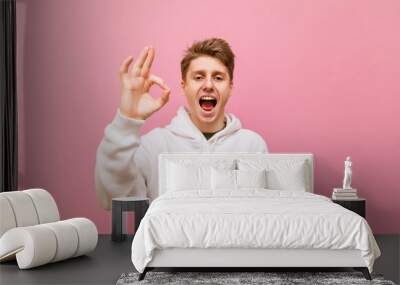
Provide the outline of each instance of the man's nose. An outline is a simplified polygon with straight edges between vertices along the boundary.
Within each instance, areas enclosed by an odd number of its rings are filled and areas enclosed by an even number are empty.
[[[207,78],[204,83],[203,88],[206,89],[210,90],[211,88],[211,91],[214,87],[214,85],[212,79],[212,78]]]

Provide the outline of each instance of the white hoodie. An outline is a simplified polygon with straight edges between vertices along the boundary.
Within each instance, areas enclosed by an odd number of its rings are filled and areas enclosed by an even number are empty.
[[[156,128],[141,137],[138,131],[145,121],[128,118],[121,114],[119,108],[112,122],[106,127],[104,136],[97,150],[95,173],[96,194],[99,202],[105,209],[111,209],[111,198],[133,196],[149,197],[151,201],[158,196],[158,155],[163,152],[264,152],[268,152],[267,145],[261,136],[252,131],[241,128],[240,120],[232,114],[225,114],[226,124],[225,128],[215,134],[208,140],[204,136],[191,120],[186,108],[180,107],[177,114],[165,128]]]

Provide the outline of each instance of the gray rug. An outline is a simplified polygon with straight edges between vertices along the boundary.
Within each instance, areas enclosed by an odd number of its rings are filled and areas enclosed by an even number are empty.
[[[195,284],[231,285],[236,284],[262,284],[275,285],[280,284],[284,285],[305,284],[326,284],[330,285],[363,284],[395,285],[393,281],[386,280],[380,275],[372,274],[372,281],[366,280],[361,272],[155,272],[149,271],[144,280],[138,281],[138,273],[123,273],[116,284],[118,285],[151,284],[163,285],[164,284],[178,285]]]

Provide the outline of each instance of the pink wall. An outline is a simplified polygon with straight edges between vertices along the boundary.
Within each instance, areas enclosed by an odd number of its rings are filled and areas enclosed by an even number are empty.
[[[58,202],[62,218],[85,216],[95,221],[101,233],[110,233],[110,214],[100,209],[95,200],[94,179],[95,154],[105,127],[112,119],[119,103],[118,67],[127,55],[137,55],[142,47],[149,44],[154,46],[157,53],[152,72],[162,77],[172,89],[171,99],[167,106],[148,120],[143,131],[167,124],[184,100],[179,85],[180,74],[179,63],[184,49],[195,40],[213,36],[223,37],[230,43],[237,56],[234,91],[228,110],[241,118],[243,125],[260,133],[268,143],[271,152],[311,152],[315,154],[315,188],[317,193],[329,196],[333,187],[341,185],[345,155],[351,155],[353,162],[353,186],[358,188],[360,196],[367,198],[367,218],[375,233],[400,233],[400,199],[398,165],[400,154],[399,110],[400,104],[400,36],[400,2],[395,0],[375,1],[203,1],[173,1],[43,0],[17,0],[18,32],[18,92],[20,108],[20,174],[21,188],[40,187],[48,189]]]

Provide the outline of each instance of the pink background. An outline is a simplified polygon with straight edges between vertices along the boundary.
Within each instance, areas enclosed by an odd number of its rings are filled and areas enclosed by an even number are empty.
[[[375,233],[400,233],[400,195],[399,186],[400,130],[399,126],[400,86],[400,2],[396,0],[374,1],[263,1],[172,1],[34,0],[17,0],[17,48],[20,152],[20,189],[41,187],[50,191],[58,203],[62,218],[84,216],[93,220],[101,233],[109,233],[111,228],[111,215],[99,207],[95,199],[94,178],[95,154],[105,128],[115,115],[119,101],[118,68],[123,59],[129,55],[136,56],[145,45],[153,44],[157,53],[152,72],[163,78],[172,89],[171,99],[167,106],[146,122],[143,132],[166,125],[175,113],[178,106],[185,103],[180,87],[180,62],[184,49],[196,40],[214,36],[225,38],[231,45],[237,57],[233,95],[227,109],[239,117],[245,127],[259,132],[267,142],[271,152],[310,152],[315,154],[315,193],[330,196],[333,187],[341,186],[343,174],[343,161],[348,154],[353,158],[353,186],[359,189],[359,195],[367,199],[367,219]],[[154,88],[155,97],[161,92]]]

